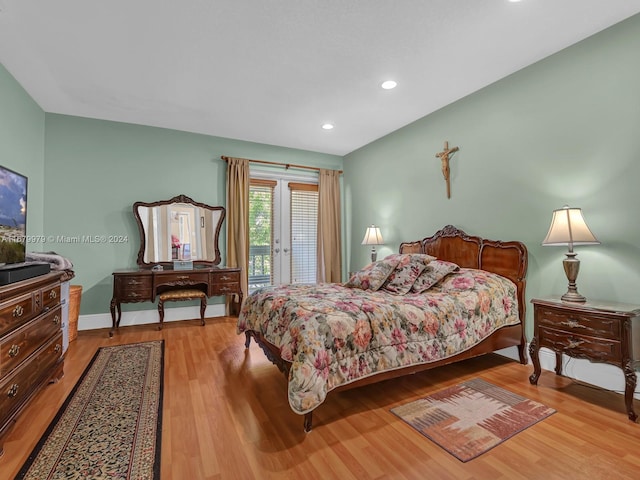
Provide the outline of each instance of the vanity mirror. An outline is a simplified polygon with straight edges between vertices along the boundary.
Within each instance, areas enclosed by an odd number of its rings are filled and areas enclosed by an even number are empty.
[[[192,261],[194,265],[211,266],[218,265],[221,259],[218,241],[222,223],[225,217],[225,208],[221,206],[211,206],[197,202],[183,194],[170,199],[151,203],[137,202],[133,205],[133,211],[140,233],[140,247],[136,263],[142,267],[152,267],[158,265],[170,266],[175,261]]]

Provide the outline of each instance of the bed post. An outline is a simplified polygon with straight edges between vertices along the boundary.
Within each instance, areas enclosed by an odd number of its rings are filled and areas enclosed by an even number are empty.
[[[311,431],[312,427],[312,412],[309,412],[304,415],[304,431],[307,433]]]

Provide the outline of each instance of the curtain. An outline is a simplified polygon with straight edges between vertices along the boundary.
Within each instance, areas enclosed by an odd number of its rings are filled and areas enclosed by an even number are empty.
[[[241,289],[245,299],[248,293],[248,269],[249,247],[249,186],[250,182],[249,161],[245,159],[235,158],[228,158],[227,183],[227,267],[241,267]],[[231,299],[227,297],[227,314],[237,314],[232,305]]]
[[[320,169],[318,188],[318,218],[317,241],[317,283],[336,283],[341,282],[341,226],[340,203],[340,172],[333,170]]]

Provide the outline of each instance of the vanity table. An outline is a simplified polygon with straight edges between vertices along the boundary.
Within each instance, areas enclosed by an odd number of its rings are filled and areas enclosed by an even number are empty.
[[[191,289],[202,290],[208,297],[217,296],[236,295],[238,300],[237,306],[242,305],[241,268],[219,267],[221,259],[218,243],[222,223],[225,217],[225,207],[211,206],[197,202],[186,196],[180,195],[170,199],[151,203],[137,202],[133,205],[133,213],[140,232],[140,247],[137,258],[138,268],[113,271],[113,295],[110,305],[112,321],[111,337],[120,324],[122,303],[154,302],[157,296],[168,291]]]
[[[155,271],[150,269],[122,270],[113,272],[114,281],[113,294],[110,306],[112,321],[112,329],[109,336],[119,327],[121,316],[121,303],[153,302],[160,293],[171,290],[191,288],[201,290],[209,297],[227,295],[237,295],[241,306],[243,296],[240,285],[240,268],[197,267],[191,270],[169,270]]]

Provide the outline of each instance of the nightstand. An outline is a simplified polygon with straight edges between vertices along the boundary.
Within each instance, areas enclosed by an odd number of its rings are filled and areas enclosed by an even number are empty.
[[[558,299],[533,299],[534,309],[534,336],[528,349],[535,369],[529,380],[535,385],[541,373],[541,369],[538,352],[541,347],[547,347],[556,353],[556,375],[562,375],[562,354],[577,358],[583,358],[595,362],[609,363],[619,367],[623,370],[625,378],[625,403],[629,419],[636,422],[637,416],[633,408],[633,397],[637,381],[635,369],[640,360],[640,306],[624,304],[588,302],[583,304],[564,302]]]

